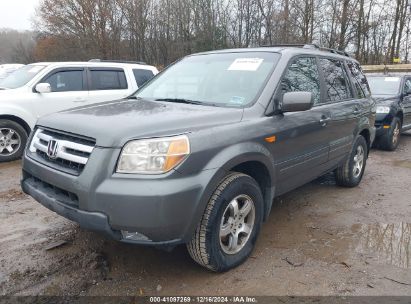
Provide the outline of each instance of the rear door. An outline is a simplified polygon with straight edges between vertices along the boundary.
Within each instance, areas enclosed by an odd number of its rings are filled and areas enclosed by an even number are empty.
[[[358,124],[361,111],[360,107],[360,103],[354,95],[344,61],[335,58],[327,57],[319,57],[320,69],[324,85],[324,97],[322,107],[328,109],[331,114],[328,129],[328,133],[330,145],[329,162],[333,165],[339,163],[342,158],[346,157],[351,150],[352,143],[354,138],[355,129]]]
[[[80,106],[87,101],[88,95],[85,69],[82,67],[72,67],[68,68],[59,68],[52,71],[43,77],[38,83],[49,83],[51,87],[51,93],[38,93],[33,89],[34,102],[31,102],[29,106],[32,108],[32,112],[36,113],[37,117],[75,107]]]
[[[124,69],[120,68],[107,68],[93,67],[88,69],[89,95],[90,102],[93,103],[116,100],[119,99],[124,98],[130,95],[129,86],[125,73]]]
[[[273,129],[277,138],[276,144],[271,147],[276,166],[278,182],[277,194],[284,193],[305,183],[320,175],[325,171],[327,167],[329,147],[328,126],[329,110],[325,108],[317,106],[320,102],[321,98],[321,86],[316,56],[299,56],[291,60],[278,88],[276,94],[276,99],[281,101],[283,94],[287,92],[304,91],[308,91],[313,93],[315,104],[311,110],[300,112],[286,113],[279,115],[273,117]]]

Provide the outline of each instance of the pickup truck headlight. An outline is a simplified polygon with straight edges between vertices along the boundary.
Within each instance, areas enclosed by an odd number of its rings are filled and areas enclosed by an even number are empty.
[[[123,147],[117,166],[117,173],[158,174],[168,172],[184,161],[190,152],[189,140],[186,135],[161,138],[134,140],[129,142]]]
[[[390,107],[388,106],[377,106],[376,113],[381,114],[388,114],[390,111]]]

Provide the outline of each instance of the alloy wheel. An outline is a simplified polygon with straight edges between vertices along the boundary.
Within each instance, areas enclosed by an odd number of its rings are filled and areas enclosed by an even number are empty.
[[[19,134],[14,130],[10,128],[1,128],[0,131],[0,155],[5,156],[9,156],[17,152],[19,149],[21,145],[21,139]]]
[[[242,194],[230,201],[223,214],[220,227],[219,236],[221,249],[227,254],[236,254],[245,246],[254,228],[255,216],[255,208],[253,200],[249,196]]]
[[[353,160],[354,161],[353,168],[353,174],[354,178],[358,178],[361,175],[364,164],[365,156],[364,149],[360,144],[357,148],[356,153]]]

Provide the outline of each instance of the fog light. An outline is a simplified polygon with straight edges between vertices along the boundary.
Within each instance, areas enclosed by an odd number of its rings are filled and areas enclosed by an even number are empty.
[[[137,232],[125,231],[121,231],[123,239],[127,240],[138,241],[151,241],[148,237],[142,234]]]

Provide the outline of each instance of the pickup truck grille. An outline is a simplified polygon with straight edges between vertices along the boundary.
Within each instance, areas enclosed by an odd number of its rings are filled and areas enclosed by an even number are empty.
[[[95,144],[94,140],[78,136],[45,129],[37,129],[31,141],[29,150],[30,156],[39,162],[62,171],[75,175],[79,175],[83,170],[94,148]]]

